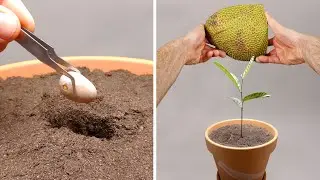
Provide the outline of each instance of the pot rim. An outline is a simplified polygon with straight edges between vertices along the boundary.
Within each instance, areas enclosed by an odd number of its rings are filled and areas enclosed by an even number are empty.
[[[229,119],[221,121],[218,122],[211,125],[207,128],[205,132],[205,136],[206,140],[212,144],[221,148],[232,150],[236,150],[243,151],[257,149],[267,146],[275,142],[278,138],[278,131],[274,126],[269,123],[263,121],[252,119],[251,119],[246,118],[242,120],[245,121],[253,121],[265,124],[273,129],[275,133],[274,138],[269,141],[263,144],[255,146],[249,147],[235,147],[227,146],[220,144],[217,143],[213,141],[209,138],[209,131],[215,126],[226,122],[235,121],[239,121],[242,119]]]
[[[96,61],[120,61],[125,62],[142,64],[149,65],[153,65],[153,61],[145,59],[135,58],[124,57],[118,56],[66,56],[61,58],[67,61],[71,61],[75,60],[80,61],[84,60],[93,59]],[[31,60],[27,60],[19,62],[12,63],[1,65],[0,66],[0,71],[6,70],[27,65],[33,65],[43,63],[37,59],[33,59]]]

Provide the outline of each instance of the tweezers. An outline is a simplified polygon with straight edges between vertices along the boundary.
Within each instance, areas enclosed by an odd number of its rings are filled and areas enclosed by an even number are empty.
[[[76,68],[74,67],[69,63],[61,58],[55,53],[54,48],[53,48],[36,36],[33,33],[22,27],[21,32],[19,37],[16,41],[29,52],[39,60],[50,67],[60,74],[62,74],[70,78],[72,82],[73,86],[75,83],[75,81],[73,77],[67,72],[70,71],[81,72]],[[61,67],[62,66],[66,67],[65,68],[65,69]]]

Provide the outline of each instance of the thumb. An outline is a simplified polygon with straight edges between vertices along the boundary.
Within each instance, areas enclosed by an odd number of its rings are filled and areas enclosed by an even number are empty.
[[[19,34],[20,30],[20,23],[18,17],[12,13],[8,12],[1,12],[0,10],[0,40],[2,41],[9,42],[14,40],[15,39],[16,39]]]
[[[264,13],[266,14],[267,20],[269,25],[274,33],[277,34],[283,32],[285,29],[282,25],[277,22],[268,12]]]
[[[204,27],[202,24],[198,26],[197,27],[187,34],[185,38],[191,42],[195,47],[199,47],[199,46],[203,45],[203,43],[205,39],[205,34]]]

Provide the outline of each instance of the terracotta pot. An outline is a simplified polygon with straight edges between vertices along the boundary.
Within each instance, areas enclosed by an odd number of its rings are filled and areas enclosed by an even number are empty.
[[[272,125],[265,122],[251,119],[244,119],[242,124],[251,124],[260,127],[262,127],[269,131],[274,137],[268,142],[264,144],[258,146],[250,147],[232,147],[226,146],[216,143],[209,138],[211,132],[221,127],[228,125],[240,124],[242,120],[236,119],[232,119],[219,122],[208,127],[205,133],[205,137],[207,148],[213,156],[221,180],[263,180],[268,161],[271,154],[276,147],[278,136],[278,132]]]
[[[99,69],[104,71],[108,71],[118,69],[124,69],[138,75],[145,74],[153,74],[153,62],[148,60],[131,58],[123,57],[101,56],[76,56],[72,57],[61,57],[65,60],[71,63],[74,67],[81,66],[86,66],[91,70],[95,69]],[[38,60],[31,60],[10,64],[0,66],[0,77],[4,79],[15,76],[26,77],[31,77],[35,75],[39,75],[54,72],[54,70],[49,67]]]

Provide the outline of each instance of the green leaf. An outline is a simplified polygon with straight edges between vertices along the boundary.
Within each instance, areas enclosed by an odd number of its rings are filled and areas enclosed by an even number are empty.
[[[253,55],[249,62],[244,71],[242,75],[241,76],[243,80],[245,77],[248,73],[254,61],[255,57]]]
[[[218,62],[214,62],[214,63],[219,69],[225,73],[225,74],[233,83],[238,89],[240,92],[240,84],[237,77],[233,74],[228,71],[223,65]]]
[[[257,92],[250,94],[246,96],[243,98],[243,102],[245,102],[253,99],[262,98],[270,97],[270,95],[269,95],[265,92]]]
[[[238,87],[239,87],[239,91],[240,89],[240,84],[237,76],[230,72],[231,76],[232,76],[236,83],[235,85]]]
[[[234,102],[241,108],[242,107],[242,103],[240,99],[234,97],[230,97],[233,101]]]

